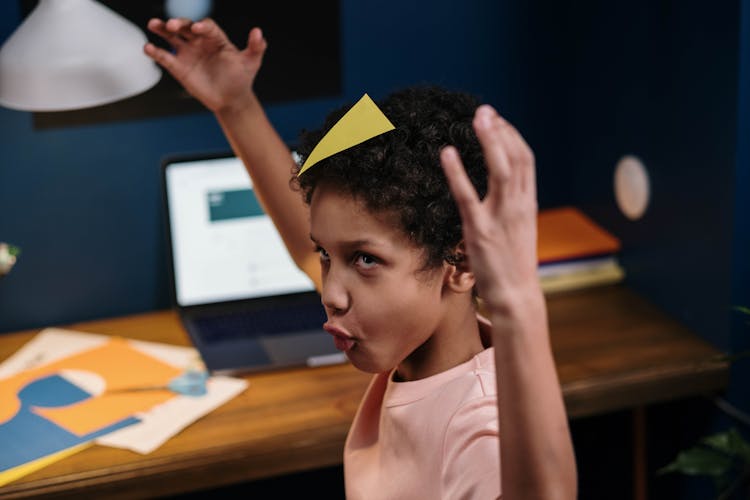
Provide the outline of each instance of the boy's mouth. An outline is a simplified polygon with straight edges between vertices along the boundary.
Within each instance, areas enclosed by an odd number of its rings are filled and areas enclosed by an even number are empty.
[[[345,352],[349,351],[355,344],[356,340],[346,332],[328,323],[323,325],[324,330],[331,334],[333,336],[335,347],[339,350]]]

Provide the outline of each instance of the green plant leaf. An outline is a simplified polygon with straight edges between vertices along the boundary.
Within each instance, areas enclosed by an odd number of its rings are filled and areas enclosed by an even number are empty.
[[[733,428],[727,431],[706,437],[702,440],[704,444],[714,449],[722,452],[728,455],[750,463],[750,444],[742,436],[737,429]]]
[[[737,306],[733,307],[734,310],[742,313],[748,316],[750,316],[750,307],[740,306]],[[750,320],[749,320],[745,322],[747,323],[746,324],[750,325]]]
[[[658,470],[659,475],[673,472],[677,472],[688,475],[703,475],[710,476],[716,479],[726,475],[730,472],[733,462],[732,458],[717,450],[700,446],[696,446],[687,450],[680,452],[674,461]]]
[[[21,249],[18,247],[13,245],[9,245],[8,247],[8,251],[10,255],[15,256],[19,256],[21,252]]]

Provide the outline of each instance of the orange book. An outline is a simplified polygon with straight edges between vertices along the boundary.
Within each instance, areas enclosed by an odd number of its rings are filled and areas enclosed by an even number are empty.
[[[538,215],[538,260],[540,264],[598,256],[617,253],[621,247],[620,240],[597,224],[576,207],[565,207],[541,210]]]

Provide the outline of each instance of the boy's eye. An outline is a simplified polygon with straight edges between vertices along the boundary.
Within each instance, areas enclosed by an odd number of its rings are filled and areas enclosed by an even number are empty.
[[[323,248],[319,247],[316,250],[319,254],[321,261],[322,261],[326,262],[330,260],[330,258],[328,254]]]
[[[368,254],[362,253],[358,253],[355,258],[355,264],[360,267],[366,269],[370,269],[376,265],[377,265],[378,261],[376,258]]]

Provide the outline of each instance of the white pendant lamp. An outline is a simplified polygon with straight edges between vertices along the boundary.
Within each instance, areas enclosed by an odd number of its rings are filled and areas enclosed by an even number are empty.
[[[105,104],[136,95],[149,89],[159,81],[161,72],[154,62],[143,53],[143,47],[147,40],[145,34],[131,22],[107,7],[93,0],[39,0],[38,5],[3,45],[0,51],[0,105],[10,108],[31,111],[61,111],[85,108]]]

